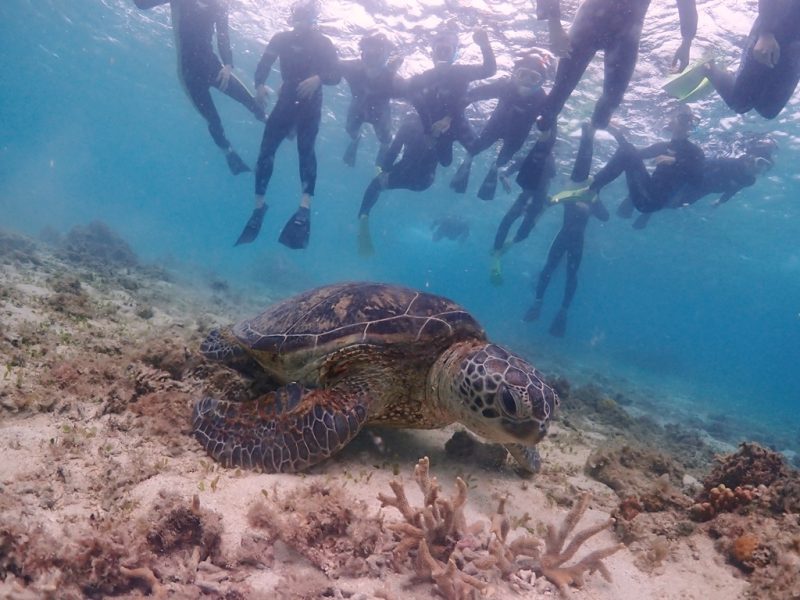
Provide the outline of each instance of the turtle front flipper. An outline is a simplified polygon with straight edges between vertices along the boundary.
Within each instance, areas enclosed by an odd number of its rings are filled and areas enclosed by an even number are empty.
[[[541,468],[541,458],[535,447],[512,443],[503,445],[517,463],[517,470],[520,475],[529,476],[538,473]]]
[[[196,403],[193,412],[193,433],[208,453],[225,467],[240,467],[273,473],[301,471],[331,456],[351,441],[366,422],[368,399],[365,395],[335,388],[310,390],[294,382],[267,394],[252,402],[243,403],[222,401],[208,396]]]

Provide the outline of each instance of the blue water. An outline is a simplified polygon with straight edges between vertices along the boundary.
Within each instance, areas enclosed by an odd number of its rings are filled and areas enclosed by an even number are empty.
[[[168,10],[141,12],[124,0],[3,0],[0,7],[0,226],[34,235],[47,225],[62,231],[100,218],[126,238],[143,260],[224,278],[236,286],[257,282],[283,296],[320,283],[346,279],[376,279],[420,287],[452,297],[473,311],[494,338],[529,355],[541,364],[591,376],[592,372],[625,379],[701,416],[721,411],[800,440],[800,249],[798,242],[800,175],[800,92],[776,121],[732,114],[713,95],[697,106],[702,123],[695,137],[703,145],[724,145],[742,131],[775,132],[781,147],[774,170],[722,208],[711,208],[709,198],[686,210],[658,212],[645,231],[632,230],[629,220],[591,221],[566,339],[553,339],[546,330],[564,291],[561,271],[550,285],[541,322],[526,324],[520,318],[532,301],[531,289],[561,219],[560,207],[545,214],[529,240],[505,255],[503,287],[489,284],[489,250],[496,226],[513,198],[500,193],[493,203],[480,202],[472,192],[459,198],[446,187],[453,170],[440,170],[435,186],[423,194],[397,191],[384,194],[370,221],[378,253],[368,261],[356,255],[356,215],[376,147],[370,134],[363,139],[357,168],[342,166],[347,88],[326,89],[325,113],[317,144],[319,169],[311,246],[304,252],[289,251],[276,242],[280,229],[296,207],[298,192],[296,150],[290,141],[281,148],[268,194],[271,206],[258,242],[244,248],[231,246],[252,209],[252,177],[232,176],[178,83]],[[322,30],[334,37],[343,56],[353,55],[354,41],[369,27],[382,27],[409,51],[403,74],[417,72],[427,65],[421,34],[454,14],[445,3],[396,2],[326,2]],[[676,46],[677,20],[673,0],[654,0],[644,33],[639,66],[618,117],[639,144],[659,138],[667,103],[658,90]],[[488,24],[502,69],[512,62],[503,47],[546,41],[544,24],[535,22],[528,1],[462,3],[459,18],[466,43],[470,26]],[[266,40],[285,25],[288,3],[232,2],[232,42],[239,75],[249,84]],[[756,1],[730,3],[700,0],[700,30],[692,56],[713,49],[734,64],[755,12]],[[561,172],[574,152],[577,124],[589,113],[602,78],[602,62],[594,62],[562,116]],[[218,94],[214,96],[230,139],[248,163],[254,164],[263,128],[240,106]],[[457,211],[469,219],[472,232],[466,245],[430,241],[430,224],[436,215]],[[623,194],[620,181],[601,195],[612,211]],[[595,161],[606,159],[614,145],[599,135]],[[484,176],[485,157],[474,165],[472,187]],[[464,48],[460,61],[476,60],[475,45]],[[574,14],[574,3],[566,2],[565,14]],[[277,88],[279,77],[274,72],[268,83]]]

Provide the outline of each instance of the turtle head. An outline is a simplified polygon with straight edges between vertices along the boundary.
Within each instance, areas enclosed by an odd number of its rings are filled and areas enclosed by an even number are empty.
[[[253,377],[259,372],[263,370],[256,361],[242,345],[229,327],[219,329],[215,329],[210,332],[200,346],[200,352],[206,359],[222,363],[249,377]]]
[[[551,418],[559,402],[556,392],[545,383],[541,374],[525,360],[497,345],[488,343],[468,348],[454,348],[454,354],[446,361],[438,387],[439,399],[446,404],[446,408],[456,413],[459,421],[475,433],[493,442],[531,446],[539,442],[545,435]]]

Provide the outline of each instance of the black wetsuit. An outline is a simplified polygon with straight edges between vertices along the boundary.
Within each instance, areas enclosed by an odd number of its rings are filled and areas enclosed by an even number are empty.
[[[329,38],[315,30],[293,30],[276,33],[269,43],[257,67],[255,78],[256,86],[264,84],[275,60],[279,60],[282,83],[277,101],[266,122],[256,169],[255,188],[257,196],[264,194],[272,174],[275,154],[280,143],[296,128],[302,192],[311,195],[315,192],[317,162],[315,152],[315,142],[321,118],[322,98],[322,86],[318,88],[310,98],[299,98],[297,88],[301,82],[314,75],[319,77],[323,85],[336,85],[341,78],[336,50]]]
[[[689,204],[693,204],[705,196],[711,194],[720,194],[719,202],[723,203],[727,201],[740,191],[755,184],[756,178],[749,167],[750,159],[746,157],[733,158],[715,157],[706,159],[704,163],[702,178],[699,185],[688,185],[678,194],[670,205],[675,208]]]
[[[419,115],[425,133],[431,134],[433,124],[446,117],[451,119],[449,129],[436,138],[437,153],[441,166],[449,166],[452,162],[453,153],[452,146],[454,141],[459,141],[469,152],[473,147],[476,137],[464,113],[468,88],[470,82],[490,77],[496,73],[496,62],[491,46],[488,42],[481,47],[483,58],[483,65],[440,64],[401,83],[398,89],[400,94],[411,102]]]
[[[657,211],[665,207],[686,187],[700,186],[703,178],[704,162],[704,153],[698,146],[685,139],[657,143],[642,149],[637,149],[627,141],[622,140],[617,150],[610,160],[595,176],[590,188],[597,192],[624,172],[626,176],[630,200],[638,211],[645,213]],[[675,158],[671,164],[658,164],[651,175],[643,161],[648,158],[654,158],[661,155],[666,155]]]
[[[775,118],[786,105],[800,81],[800,0],[759,0],[759,14],[752,27],[736,76],[715,67],[711,68],[711,79],[717,91],[729,107],[737,113],[742,114],[754,109],[766,119]],[[761,33],[772,33],[781,48],[778,63],[773,67],[762,64],[753,57],[753,49]]]
[[[433,184],[438,163],[437,147],[431,135],[426,134],[419,118],[415,115],[406,119],[400,127],[382,160],[381,168],[384,173],[374,178],[365,192],[359,213],[361,217],[369,214],[383,189],[408,189],[414,191],[424,191]],[[395,163],[401,151],[403,156]]]
[[[351,138],[357,138],[363,123],[370,123],[373,127],[377,138],[381,144],[389,144],[392,138],[391,131],[391,116],[390,101],[394,94],[394,81],[396,73],[396,66],[385,65],[375,77],[370,78],[361,59],[341,60],[340,67],[342,75],[349,85],[352,97],[347,114],[346,129]]]
[[[498,103],[480,134],[471,146],[470,153],[475,155],[485,150],[499,140],[504,140],[497,158],[497,166],[504,166],[522,146],[526,139],[546,97],[546,93],[540,88],[529,95],[522,95],[513,79],[505,79],[474,87],[467,93],[467,104],[483,100],[498,98]]]
[[[200,114],[207,121],[209,131],[216,145],[225,150],[231,146],[225,135],[221,120],[210,94],[210,86],[219,89],[218,76],[224,64],[232,66],[233,61],[228,30],[228,15],[226,4],[217,0],[134,0],[136,6],[142,10],[169,3],[171,7],[171,16],[178,54],[179,74],[186,92]],[[241,81],[231,75],[224,93],[246,107],[260,120],[264,120],[264,112]],[[212,39],[215,32],[219,54],[222,60],[215,55],[212,48]]]
[[[560,58],[553,87],[544,105],[538,127],[543,131],[551,128],[597,51],[603,50],[605,71],[602,94],[595,107],[592,117],[592,123],[595,127],[606,128],[614,110],[620,105],[635,68],[643,22],[651,0],[585,0],[579,7],[569,32],[571,47],[570,57]],[[695,0],[677,0],[683,40],[691,39],[695,36],[697,25],[697,14]],[[560,19],[559,0],[537,0],[537,18],[542,19]]]

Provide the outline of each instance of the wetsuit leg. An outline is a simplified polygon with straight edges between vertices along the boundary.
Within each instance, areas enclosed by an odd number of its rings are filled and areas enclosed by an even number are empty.
[[[516,220],[522,216],[526,205],[532,194],[526,191],[522,191],[502,219],[495,236],[493,249],[498,251],[502,249],[504,245],[511,226]]]
[[[314,98],[300,102],[299,115],[297,122],[297,145],[299,160],[299,170],[302,192],[314,196],[317,171],[317,163],[315,151],[315,142],[319,129],[321,117],[321,93]]]
[[[781,44],[781,52],[778,64],[772,70],[769,81],[761,87],[761,93],[755,104],[755,108],[762,117],[773,120],[781,112],[792,96],[800,81],[800,39],[785,44]]]
[[[516,182],[524,189],[532,190],[538,187],[543,177],[549,176],[550,160],[552,150],[556,140],[555,131],[553,134],[544,139],[540,138],[533,147],[520,166],[520,169],[517,175]]]
[[[536,191],[533,196],[525,208],[523,219],[515,234],[513,240],[515,244],[526,239],[534,227],[539,217],[543,211],[547,200],[547,196],[546,192],[543,194]]]
[[[370,183],[364,193],[361,206],[359,210],[359,217],[369,216],[370,212],[379,199],[380,194],[384,187],[382,176],[378,175]]]
[[[265,121],[266,117],[263,108],[256,102],[255,98],[241,81],[235,75],[231,75],[224,93],[241,104],[251,112],[257,120]],[[213,86],[219,89],[219,84],[215,77]]]
[[[749,35],[739,68],[735,76],[724,69],[711,65],[709,72],[709,78],[717,92],[726,104],[734,111],[739,114],[744,114],[753,108],[769,77],[771,69],[759,62],[753,57],[752,52],[758,38],[758,19]]]
[[[255,194],[264,195],[273,171],[275,154],[280,144],[290,132],[295,124],[296,112],[293,100],[283,100],[279,97],[278,101],[267,119],[256,166],[255,181]]]
[[[593,154],[593,137],[585,124],[582,129],[582,133],[578,151],[571,175],[572,182],[582,182],[588,179],[590,171]]]
[[[577,275],[581,263],[584,244],[585,231],[589,217],[589,207],[584,203],[575,203],[565,206],[565,212],[566,252],[567,256],[565,290],[561,308],[568,309],[574,296],[577,286]]]
[[[391,110],[389,102],[379,109],[379,113],[377,117],[372,123],[373,129],[380,145],[380,149],[375,161],[376,166],[382,164],[383,157],[392,141],[391,124]]]
[[[357,101],[353,100],[350,104],[347,113],[345,128],[349,136],[354,140],[360,135],[361,127],[364,121],[362,107]]]
[[[651,178],[643,161],[633,145],[623,140],[615,153],[605,166],[596,174],[590,188],[598,191],[616,179],[624,172],[626,176],[630,200],[636,208],[642,212],[653,212],[663,207],[663,203],[653,191]]]
[[[612,45],[605,50],[603,92],[596,105],[592,117],[592,123],[595,127],[603,129],[607,127],[613,113],[622,101],[634,71],[638,56],[641,27],[634,27],[634,29],[615,39]]]
[[[502,137],[503,129],[503,124],[501,119],[494,113],[489,119],[479,135],[474,140],[471,144],[472,156],[476,155],[486,150],[490,147]]]
[[[536,288],[535,297],[538,302],[542,300],[554,272],[569,246],[570,238],[568,230],[566,226],[566,212],[565,214],[565,221],[551,244],[546,260],[545,265],[540,273]]]
[[[210,88],[217,73],[212,74],[213,64],[200,63],[195,65],[183,65],[181,73],[182,82],[186,92],[196,109],[207,122],[209,131],[216,145],[223,150],[227,150],[230,144],[225,135],[221,120],[210,93]]]

